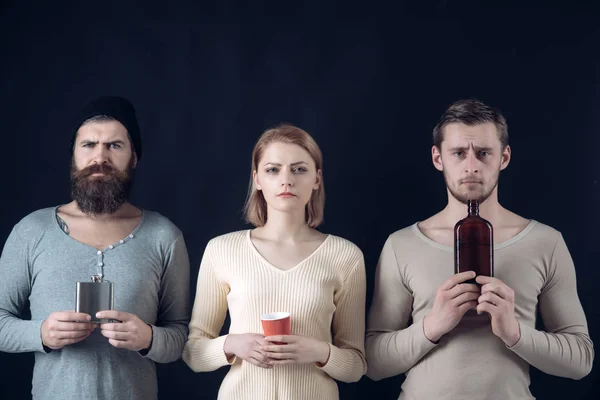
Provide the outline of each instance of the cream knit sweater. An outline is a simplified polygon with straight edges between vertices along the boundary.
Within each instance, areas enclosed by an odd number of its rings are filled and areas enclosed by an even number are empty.
[[[219,400],[248,399],[288,399],[325,400],[338,399],[338,389],[334,379],[346,382],[357,382],[366,371],[364,351],[364,323],[366,283],[363,255],[359,248],[347,240],[331,235],[309,256],[290,270],[281,270],[269,263],[256,249],[250,239],[250,230],[227,234],[213,239],[208,243],[201,263],[188,340],[182,358],[195,372],[212,371],[227,365],[231,366],[219,390]],[[291,334],[310,337],[330,343],[330,358],[322,368],[316,365],[285,365],[264,369],[237,358],[228,362],[223,350],[227,335],[219,335],[229,308],[231,322],[229,334],[262,333],[260,314],[285,310],[291,313]]]

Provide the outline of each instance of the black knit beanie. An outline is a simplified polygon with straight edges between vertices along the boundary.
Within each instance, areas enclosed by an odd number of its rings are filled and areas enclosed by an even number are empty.
[[[127,130],[139,162],[142,155],[142,144],[141,135],[134,106],[126,99],[121,97],[105,96],[96,99],[87,104],[78,115],[74,125],[74,130],[70,149],[74,148],[75,141],[78,130],[84,122],[93,117],[101,115],[105,115],[113,118],[121,123]]]

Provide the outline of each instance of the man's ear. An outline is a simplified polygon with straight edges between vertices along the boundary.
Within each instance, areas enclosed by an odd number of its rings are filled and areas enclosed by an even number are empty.
[[[443,162],[441,154],[441,149],[434,145],[431,150],[432,160],[432,162],[435,168],[439,171],[443,171]]]

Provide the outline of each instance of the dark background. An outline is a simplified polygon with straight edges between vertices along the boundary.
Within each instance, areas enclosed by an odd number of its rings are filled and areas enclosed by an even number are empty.
[[[600,314],[596,306],[599,252],[597,238],[599,194],[598,131],[600,127],[600,18],[590,4],[533,2],[518,6],[505,2],[446,1],[340,4],[315,1],[277,3],[218,1],[128,5],[124,2],[48,2],[4,1],[0,3],[0,148],[1,194],[0,243],[4,242],[14,224],[33,210],[69,202],[70,122],[77,110],[97,95],[124,95],[136,105],[146,150],[137,172],[133,203],[166,215],[184,232],[192,263],[192,295],[204,247],[210,237],[245,228],[240,212],[246,195],[253,144],[264,129],[282,121],[294,123],[311,133],[323,149],[327,203],[323,231],[343,236],[360,246],[366,257],[370,305],[375,265],[386,236],[445,207],[446,198],[443,180],[430,161],[431,129],[447,106],[459,98],[476,97],[501,109],[508,121],[513,155],[511,165],[500,177],[500,202],[520,215],[547,223],[562,232],[576,264],[579,294],[588,319],[592,339],[600,340]],[[159,367],[160,398],[214,398],[226,369],[196,375],[181,361]],[[540,399],[600,399],[598,361],[591,374],[580,382],[549,376],[532,368],[531,391]],[[0,399],[29,399],[33,355],[0,353]],[[365,377],[357,384],[340,384],[341,399],[363,399],[378,392],[377,399],[397,399],[402,376],[375,383]]]

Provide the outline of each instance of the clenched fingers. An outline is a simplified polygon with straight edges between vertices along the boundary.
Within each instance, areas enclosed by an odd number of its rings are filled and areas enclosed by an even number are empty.
[[[455,298],[465,293],[474,293],[481,294],[481,289],[476,285],[472,284],[460,283],[462,284],[458,284],[450,290],[448,291],[450,298]]]
[[[100,326],[102,330],[111,331],[123,332],[127,332],[131,329],[130,328],[127,323],[101,323]]]
[[[482,286],[482,290],[481,291],[482,295],[489,293],[492,293],[503,299],[510,301],[514,301],[514,291],[507,286],[503,284],[495,283],[490,283]]]
[[[440,288],[443,290],[449,290],[451,289],[457,285],[471,279],[475,278],[476,274],[472,271],[467,271],[465,272],[459,273],[454,275],[444,282]]]
[[[62,322],[50,321],[48,326],[51,329],[58,331],[86,331],[95,329],[95,324],[90,323],[68,322]]]
[[[464,303],[477,300],[481,297],[479,293],[480,292],[465,292],[454,298],[452,301],[454,305],[458,307]]]
[[[496,294],[492,292],[488,292],[478,297],[478,303],[482,303],[485,302],[498,306],[504,301],[501,297]]]
[[[76,311],[58,311],[60,312],[55,312],[50,315],[50,319],[58,321],[69,322],[86,322],[91,320],[91,316],[89,314],[74,312]]]
[[[267,357],[263,354],[257,351],[254,351],[247,361],[248,361],[253,364],[262,368],[272,368],[272,366],[267,362],[269,361]]]
[[[102,335],[110,339],[113,339],[123,341],[130,339],[131,334],[130,336],[129,332],[122,332],[106,330],[103,329],[101,332]]]

